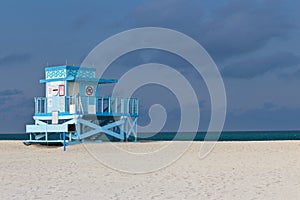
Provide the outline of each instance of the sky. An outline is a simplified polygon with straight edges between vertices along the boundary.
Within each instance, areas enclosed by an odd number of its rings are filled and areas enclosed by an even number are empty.
[[[49,1],[27,0],[29,1],[1,0],[0,5],[0,108],[0,133],[25,133],[25,124],[33,123],[34,103],[33,98],[37,96],[45,96],[44,85],[39,84],[39,80],[44,78],[44,70],[46,66],[65,64],[67,59],[68,64],[80,65],[89,52],[102,41],[113,35],[129,29],[148,26],[170,28],[188,35],[203,46],[215,62],[222,76],[225,86],[227,98],[227,112],[224,130],[300,130],[300,33],[299,12],[300,2],[293,0],[255,0],[251,1],[229,0],[209,0],[205,1],[191,0],[154,0],[150,1],[138,0],[127,1],[69,0],[61,1],[55,0]],[[122,74],[134,66],[151,62],[161,63],[172,67],[187,77],[190,81],[197,94],[201,115],[200,130],[205,130],[209,122],[210,116],[210,101],[208,91],[201,77],[196,76],[190,64],[173,54],[156,50],[142,50],[124,55],[114,62],[106,74],[110,78],[119,78]],[[164,130],[176,130],[180,116],[179,103],[168,89],[155,85],[148,85],[139,89],[135,94],[140,100],[141,104],[139,124],[146,125],[149,121],[148,110],[151,105],[159,102],[167,108],[168,120]]]

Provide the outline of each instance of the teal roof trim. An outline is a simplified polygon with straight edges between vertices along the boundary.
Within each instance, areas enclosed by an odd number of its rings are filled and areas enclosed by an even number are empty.
[[[63,65],[61,66],[57,66],[49,67],[45,68],[45,72],[46,71],[61,70],[64,69],[81,70],[96,71],[96,69],[94,68],[83,67],[77,66],[73,66]]]
[[[102,84],[111,83],[116,83],[119,81],[115,79],[99,79],[98,82],[98,84]]]
[[[50,79],[46,79],[48,80],[44,79],[40,80],[40,83],[54,82],[58,81],[62,81],[79,82],[97,82],[99,84],[113,83],[117,83],[119,81],[115,79],[104,79],[100,78],[102,79],[92,78],[76,78],[72,76],[69,76],[65,78]]]

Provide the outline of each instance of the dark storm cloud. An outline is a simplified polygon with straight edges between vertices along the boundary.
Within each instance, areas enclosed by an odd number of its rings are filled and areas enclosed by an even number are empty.
[[[34,96],[44,94],[44,85],[39,85],[38,80],[44,76],[43,65],[56,63],[60,64],[65,63],[66,58],[73,63],[80,59],[79,63],[83,60],[91,49],[101,41],[112,35],[130,28],[146,26],[158,26],[178,30],[192,37],[204,46],[226,76],[225,82],[228,99],[228,113],[226,123],[227,129],[283,129],[293,127],[299,127],[299,93],[295,92],[300,79],[299,48],[299,35],[297,31],[299,1],[287,0],[255,0],[251,1],[229,0],[210,1],[182,0],[121,1],[117,3],[112,1],[75,2],[71,4],[64,1],[53,1],[31,4],[25,3],[20,6],[7,6],[5,2],[12,2],[8,0],[0,2],[0,9],[4,20],[1,27],[0,66],[3,71],[1,79],[0,98],[0,117],[2,121],[0,132],[8,130],[21,132],[28,120],[32,120],[32,115],[34,111]],[[142,52],[125,56],[116,61],[105,78],[117,78],[134,66],[145,63],[154,62],[165,64],[174,68],[187,77],[191,84],[196,89],[199,100],[206,99],[205,103],[200,103],[202,123],[210,120],[210,107],[209,94],[202,79],[193,71],[188,71],[188,67],[193,68],[190,64],[180,58],[163,53],[144,50]],[[285,80],[274,79],[267,76],[261,76],[258,83],[251,78],[270,73],[274,73],[279,77],[285,75]],[[143,106],[148,98],[144,96],[146,100],[140,100],[141,111],[140,120],[149,114],[142,113]],[[110,88],[106,91],[106,87],[114,87],[109,85],[100,90],[100,96],[110,94]],[[150,92],[147,96],[155,96],[156,92]],[[178,123],[174,116],[174,124],[175,128]],[[287,53],[271,54],[278,51]],[[277,105],[287,105],[287,109]],[[60,14],[53,14],[53,10]],[[241,109],[239,113],[233,111]],[[32,90],[28,89],[30,84]]]
[[[3,105],[0,106],[0,111],[2,114],[9,115],[13,116],[16,112],[26,109],[24,110],[30,110],[30,111],[34,109],[34,101],[30,98],[26,98],[23,96],[18,97],[20,98],[15,98],[16,99],[11,98],[7,98],[7,99],[4,103],[2,102],[1,102]],[[28,113],[24,113],[22,114],[28,115]],[[19,97],[23,97],[21,98]]]
[[[34,102],[32,98],[27,98],[23,96],[17,96],[17,98],[8,98],[6,99],[10,99],[3,103],[2,102],[2,98],[0,98],[0,103],[1,101],[0,108],[0,119],[2,123],[1,125],[0,134],[5,133],[16,133],[16,132],[20,133],[24,133],[25,131],[25,124],[30,124],[34,123],[32,118],[34,111]]]
[[[281,53],[276,53],[269,56],[253,57],[249,57],[245,59],[239,61],[235,63],[230,64],[222,69],[221,72],[223,76],[227,77],[248,79],[253,78],[257,76],[262,75],[268,72],[273,71],[278,69],[282,69],[294,66],[300,63],[300,56],[289,52],[283,52]]]
[[[298,125],[298,120],[300,116],[300,108],[289,108],[277,105],[270,103],[265,103],[263,107],[259,108],[254,108],[254,109],[239,113],[235,113],[231,111],[228,111],[225,126],[225,130],[299,130]],[[264,123],[258,123],[262,121]]]
[[[73,30],[77,30],[77,31],[81,29],[89,23],[93,16],[91,13],[85,12],[87,13],[83,13],[76,18],[72,23],[72,28]]]
[[[13,99],[17,97],[19,97],[23,95],[23,91],[16,89],[8,89],[6,90],[1,90],[0,93],[0,110],[1,112],[4,107],[5,107],[7,102],[9,102]]]
[[[202,40],[205,47],[214,55],[222,58],[222,57],[235,55],[252,52],[259,49],[268,43],[267,42],[274,38],[282,38],[286,37],[289,31],[293,26],[283,15],[281,12],[280,7],[276,2],[271,4],[267,1],[260,1],[260,4],[256,1],[231,1],[226,5],[219,9],[214,18],[211,19],[204,23],[204,29],[201,31],[205,34]]]
[[[294,71],[291,73],[284,73],[279,75],[279,79],[280,77],[281,79],[290,81],[299,80],[300,78],[300,69],[297,69],[299,70]],[[300,66],[298,66],[299,68],[300,68]]]
[[[172,28],[186,27],[188,20],[194,19],[198,19],[202,17],[201,7],[194,5],[198,4],[197,1],[170,0],[160,1],[156,0],[154,1],[150,1],[137,7],[129,16],[134,19],[134,23],[138,26],[162,26]],[[194,12],[195,10],[194,6],[198,7],[197,8],[197,12]],[[193,23],[197,23],[197,21],[193,21]]]
[[[282,13],[282,6],[285,1],[243,1],[235,0],[229,1],[223,5],[209,10],[204,9],[205,5],[196,1],[182,1],[184,0],[171,1],[163,4],[157,0],[144,5],[140,7],[133,13],[135,22],[137,26],[161,26],[178,30],[183,32],[199,41],[215,59],[227,58],[234,55],[252,52],[264,46],[269,41],[274,38],[281,38],[287,36],[289,30],[294,27]]]
[[[0,58],[0,66],[3,65],[7,65],[17,63],[23,63],[29,61],[31,58],[31,56],[32,55],[24,53],[26,54],[13,54],[5,56]]]
[[[34,110],[34,103],[32,98],[31,97],[29,98],[25,96],[23,91],[18,89],[7,89],[9,90],[4,90],[0,91],[0,112],[2,116],[6,116],[8,117],[15,118],[15,119],[21,116],[27,116],[32,113],[33,108]],[[18,113],[18,116],[16,116],[16,113]]]
[[[18,89],[7,89],[5,90],[1,90],[0,93],[0,98],[4,96],[9,96],[20,95],[24,94],[22,93],[24,92]]]

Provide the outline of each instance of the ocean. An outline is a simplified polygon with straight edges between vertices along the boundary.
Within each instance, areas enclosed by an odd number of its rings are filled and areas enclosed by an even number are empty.
[[[281,140],[300,140],[300,131],[225,131],[220,134],[218,141],[260,141]],[[211,140],[215,139],[205,139],[206,134],[210,134],[211,138],[216,138],[217,134],[212,132],[208,133],[204,132],[199,132],[195,135],[187,132],[186,133],[166,132],[161,132],[156,134],[148,133],[138,133],[138,141],[169,141],[173,140],[180,141],[189,141],[191,140],[196,141]],[[0,134],[0,140],[25,140],[29,139],[29,134]]]

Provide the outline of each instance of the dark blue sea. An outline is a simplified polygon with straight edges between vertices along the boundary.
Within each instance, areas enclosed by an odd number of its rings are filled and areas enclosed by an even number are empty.
[[[218,139],[220,141],[258,141],[279,140],[300,140],[300,131],[223,131]],[[140,133],[138,137],[138,141],[168,141],[172,140],[183,141],[188,141],[192,140],[197,141],[210,140],[214,140],[217,138],[218,134],[212,132],[208,133],[204,132],[199,132],[195,135],[190,133],[185,133],[165,132],[161,132],[156,134],[148,133]],[[29,139],[29,134],[0,134],[0,140],[25,140]],[[206,134],[210,134],[208,139],[206,136],[209,136]]]

